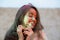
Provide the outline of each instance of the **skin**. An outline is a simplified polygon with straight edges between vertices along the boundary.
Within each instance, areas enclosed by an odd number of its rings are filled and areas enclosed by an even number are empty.
[[[32,24],[31,27],[28,25],[27,29],[26,27],[25,29],[22,25],[18,25],[17,29],[17,33],[19,37],[19,40],[24,40],[24,38],[23,33],[27,35],[28,35],[26,39],[26,40],[30,40],[32,35],[34,34],[33,30],[31,29],[34,28],[36,23],[37,23],[36,17],[37,13],[32,7],[26,14],[25,16],[27,16],[28,18],[26,23],[25,24],[30,24],[31,23]],[[40,32],[43,38],[45,37],[43,37],[44,33],[43,31],[42,33],[42,30]],[[38,40],[37,37],[37,35],[34,39],[34,40]],[[24,32],[21,31],[24,29]],[[25,18],[27,17],[23,17]],[[42,40],[41,38],[40,40]],[[28,13],[29,12],[31,13]]]
[[[27,28],[34,28],[35,25],[37,20],[36,19],[37,12],[32,8],[26,13],[26,14],[24,18],[24,24],[27,25]]]
[[[27,22],[24,23],[27,24],[28,24],[28,26],[29,27],[25,28],[21,25],[18,26],[17,31],[18,34],[20,39],[23,40],[24,39],[23,34],[23,33],[27,35],[28,35],[26,39],[26,40],[30,39],[28,38],[33,34],[32,27],[33,29],[36,23],[36,17],[37,13],[32,7],[26,14],[25,16],[28,16],[23,18],[25,19],[23,20],[26,20],[28,18]],[[25,31],[22,33],[23,28]],[[29,24],[31,24],[31,28],[29,25]],[[29,31],[26,31],[27,30]]]

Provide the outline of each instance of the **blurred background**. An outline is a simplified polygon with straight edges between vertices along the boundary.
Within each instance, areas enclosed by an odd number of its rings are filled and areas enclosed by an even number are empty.
[[[10,28],[14,21],[15,17],[16,14],[19,8],[24,5],[30,3],[34,5],[38,10],[40,14],[40,16],[41,22],[44,27],[44,30],[48,39],[49,40],[60,40],[60,0],[0,0],[0,40],[4,40],[4,37],[8,29]]]

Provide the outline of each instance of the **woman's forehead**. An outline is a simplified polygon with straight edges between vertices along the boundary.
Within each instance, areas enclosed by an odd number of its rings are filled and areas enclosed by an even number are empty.
[[[36,10],[32,8],[30,8],[29,12],[30,12],[34,15],[36,16],[37,14]]]

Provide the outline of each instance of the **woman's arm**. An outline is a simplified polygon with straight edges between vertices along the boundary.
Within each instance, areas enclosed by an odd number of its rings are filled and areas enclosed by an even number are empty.
[[[22,25],[18,25],[17,29],[17,33],[19,38],[18,40],[24,40],[24,38],[22,30],[24,29]]]

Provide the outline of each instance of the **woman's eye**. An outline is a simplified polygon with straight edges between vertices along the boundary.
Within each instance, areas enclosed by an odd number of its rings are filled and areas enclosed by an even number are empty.
[[[29,17],[33,17],[33,16],[30,12]]]
[[[29,17],[32,17],[32,15],[29,15]]]

